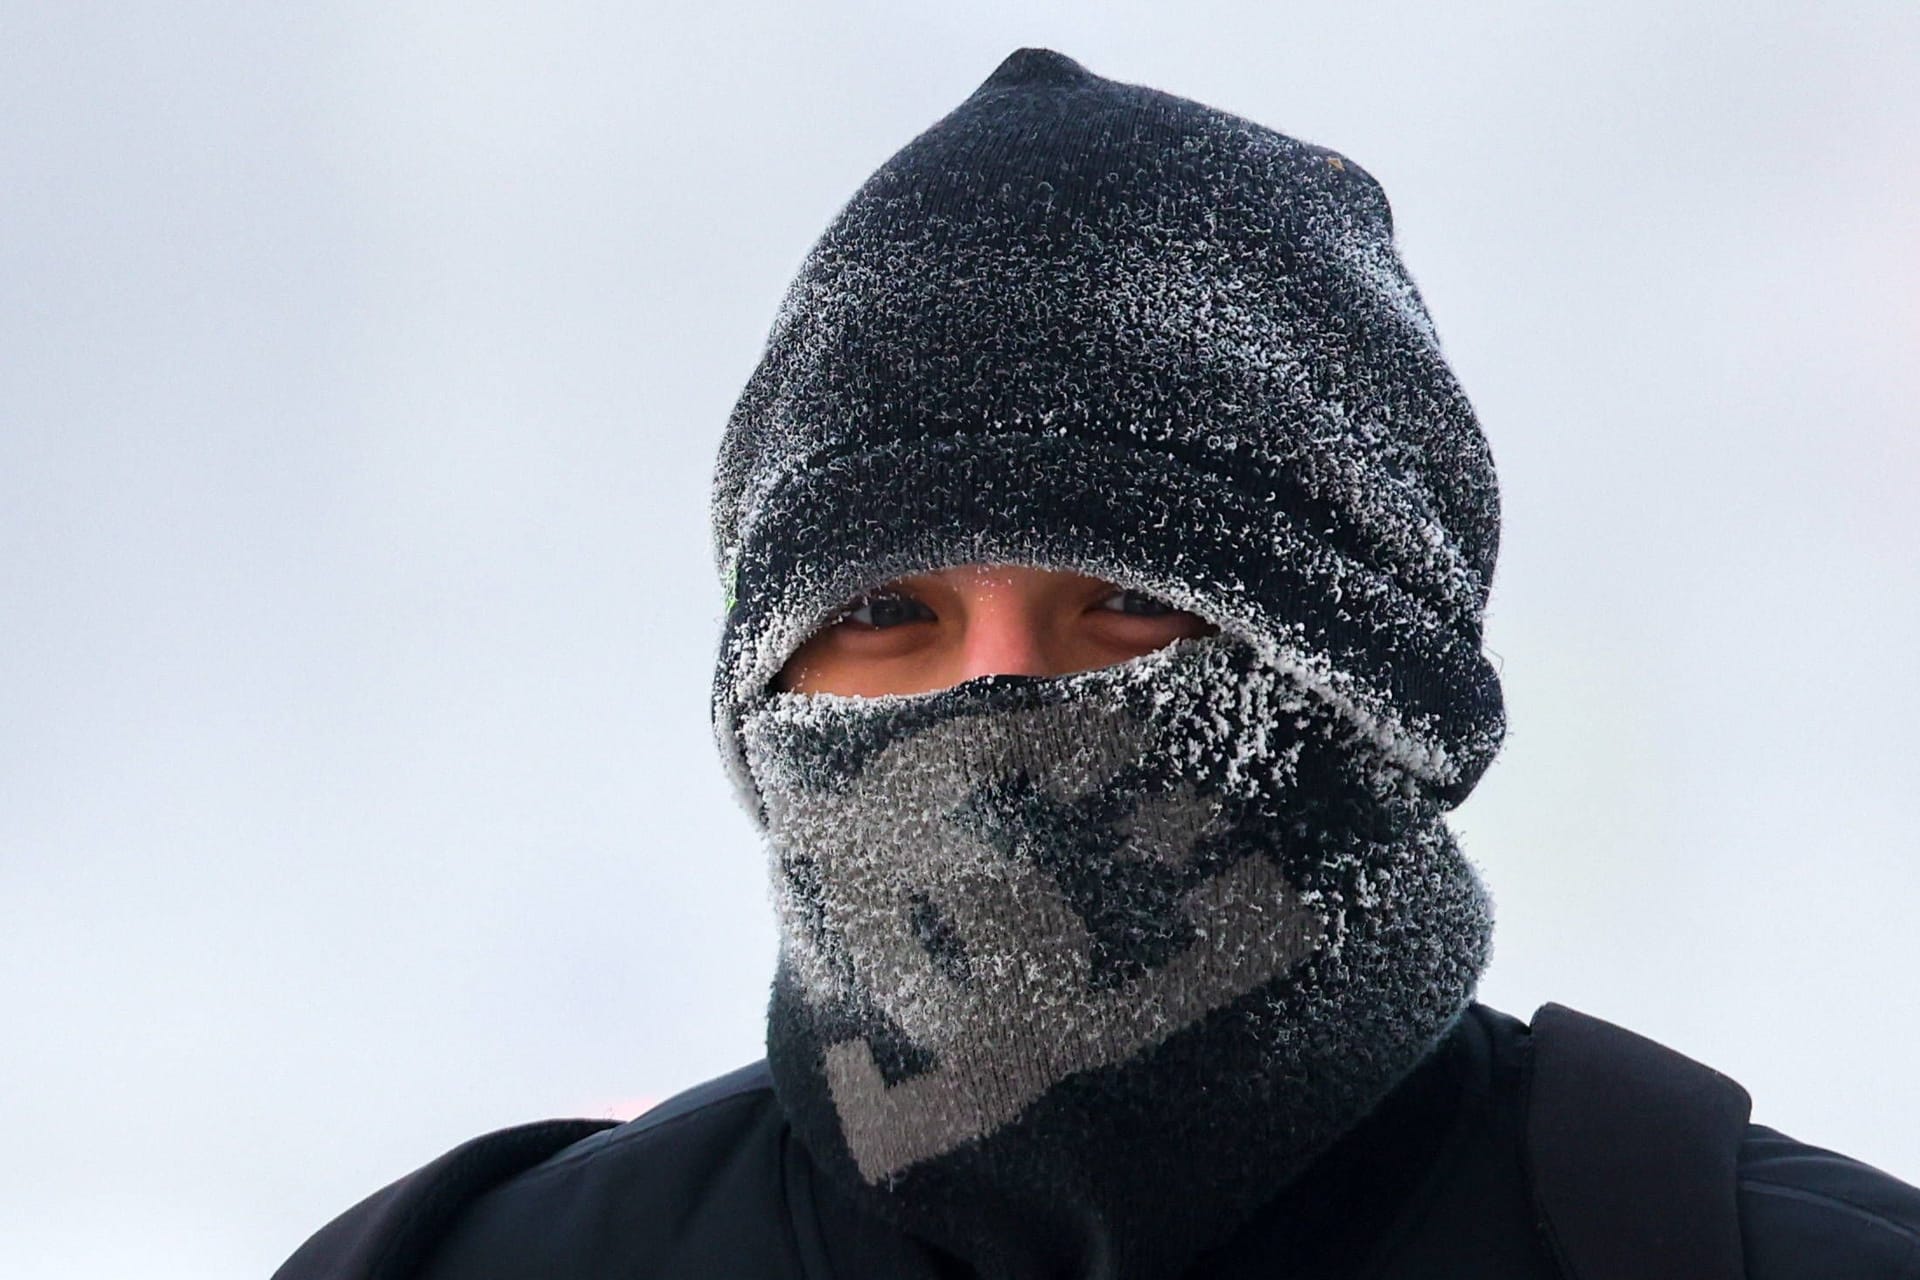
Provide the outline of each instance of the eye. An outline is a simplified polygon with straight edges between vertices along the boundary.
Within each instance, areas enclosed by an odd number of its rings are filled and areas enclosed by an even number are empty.
[[[1138,616],[1163,616],[1180,612],[1171,605],[1145,593],[1123,588],[1104,598],[1099,604],[1103,610]]]
[[[833,626],[850,621],[860,628],[885,629],[921,621],[936,621],[935,616],[927,606],[910,596],[895,592],[876,591],[863,594],[849,603],[834,620]]]

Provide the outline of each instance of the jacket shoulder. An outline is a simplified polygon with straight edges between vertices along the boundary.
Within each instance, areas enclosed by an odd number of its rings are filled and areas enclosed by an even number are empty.
[[[511,1277],[675,1274],[672,1269],[635,1268],[635,1260],[667,1256],[709,1237],[715,1208],[747,1206],[769,1186],[777,1190],[784,1125],[763,1062],[690,1088],[625,1125],[606,1121],[552,1121],[502,1131],[471,1141],[359,1203],[321,1230],[276,1273],[275,1280],[499,1280]]]
[[[1738,1173],[1743,1242],[1749,1280],[1805,1280],[1841,1276],[1866,1280],[1920,1280],[1920,1190],[1860,1161],[1797,1141],[1765,1126],[1751,1125],[1742,1146]]]
[[[1665,1211],[1672,1220],[1645,1245],[1664,1248],[1661,1240],[1689,1239],[1725,1203],[1731,1236],[1702,1256],[1737,1258],[1747,1280],[1920,1280],[1920,1190],[1857,1160],[1805,1144],[1747,1119],[1747,1093],[1718,1073],[1622,1029],[1551,1004],[1537,1014],[1531,1032],[1536,1071],[1529,1106],[1531,1123],[1539,1109],[1542,1014],[1553,1013],[1546,1030],[1573,1030],[1562,1042],[1588,1061],[1554,1069],[1564,1122],[1550,1126],[1549,1137],[1570,1140],[1569,1165],[1601,1180],[1582,1195],[1560,1199],[1573,1218],[1592,1216],[1592,1205],[1616,1201],[1632,1211],[1621,1220],[1630,1224]],[[1726,1157],[1693,1162],[1690,1196],[1675,1197],[1676,1180],[1685,1166],[1675,1155],[1714,1156],[1724,1137]],[[1634,1076],[1665,1082],[1665,1104],[1650,1107]],[[1638,1228],[1602,1220],[1601,1239],[1614,1245]],[[1719,1123],[1704,1129],[1690,1122],[1706,1109],[1720,1112]],[[1540,1151],[1530,1152],[1536,1195],[1540,1195]],[[1617,1160],[1620,1150],[1641,1149],[1639,1165]],[[1607,1187],[1640,1189],[1615,1196]],[[1624,1264],[1607,1273],[1631,1274]],[[1686,1211],[1672,1218],[1675,1203]]]
[[[784,1155],[788,1129],[762,1062],[682,1093],[630,1123],[590,1136],[483,1195],[460,1217],[418,1280],[640,1280],[697,1275],[748,1275],[770,1279],[801,1274],[785,1190]]]

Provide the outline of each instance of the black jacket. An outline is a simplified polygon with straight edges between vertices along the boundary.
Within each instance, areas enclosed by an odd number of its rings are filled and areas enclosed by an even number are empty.
[[[694,1088],[632,1122],[578,1137],[595,1122],[549,1122],[479,1139],[354,1207],[311,1239],[277,1274],[276,1280],[787,1280],[958,1280],[973,1273],[855,1209],[818,1172],[786,1124],[762,1063]],[[1542,1147],[1527,1125],[1543,1108],[1535,1087],[1537,1037],[1519,1021],[1477,1005],[1438,1054],[1238,1236],[1187,1274],[1219,1280],[1443,1280],[1447,1277],[1529,1280],[1702,1274],[1708,1265],[1678,1264],[1661,1235],[1699,1235],[1715,1211],[1683,1202],[1665,1225],[1659,1215],[1702,1189],[1659,1185],[1688,1155],[1658,1150],[1659,1134],[1620,1140],[1653,1147],[1634,1179],[1607,1173],[1583,1188],[1583,1172],[1609,1168],[1607,1126]],[[1727,1154],[1726,1237],[1707,1246],[1718,1275],[1774,1280],[1920,1280],[1920,1191],[1862,1164],[1745,1122],[1745,1094],[1698,1067],[1703,1080],[1722,1082],[1740,1098]],[[1564,1180],[1558,1232],[1540,1184]],[[1576,1131],[1584,1114],[1579,1094],[1559,1085]],[[1588,1226],[1599,1232],[1597,1246],[1573,1239]],[[1581,1146],[1559,1161],[1552,1144]]]

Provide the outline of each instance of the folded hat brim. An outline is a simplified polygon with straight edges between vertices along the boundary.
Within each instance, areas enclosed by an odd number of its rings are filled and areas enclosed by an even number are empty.
[[[725,622],[713,692],[714,729],[729,774],[756,819],[760,809],[738,740],[739,717],[769,689],[794,650],[860,592],[904,576],[965,564],[1013,563],[1080,572],[1154,595],[1237,636],[1340,713],[1390,761],[1452,804],[1465,796],[1498,749],[1504,725],[1499,679],[1482,653],[1477,627],[1470,635],[1386,573],[1337,550],[1256,485],[1153,450],[1102,447],[1066,435],[970,434],[914,439],[829,458],[787,475],[750,505],[732,572],[732,604]]]

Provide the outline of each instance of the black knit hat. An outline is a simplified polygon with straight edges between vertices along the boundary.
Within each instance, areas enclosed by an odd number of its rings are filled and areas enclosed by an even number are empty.
[[[711,522],[728,603],[713,692],[714,727],[732,778],[757,819],[761,804],[743,762],[737,727],[797,646],[858,592],[905,575],[963,563],[1021,563],[1076,570],[1155,595],[1250,641],[1446,804],[1464,799],[1498,748],[1504,725],[1498,678],[1481,653],[1481,621],[1498,545],[1498,496],[1488,448],[1393,246],[1390,206],[1376,180],[1346,157],[1183,98],[1105,79],[1052,50],[1020,49],[958,107],[895,154],[856,192],[806,258],[728,425],[717,465]]]

